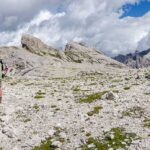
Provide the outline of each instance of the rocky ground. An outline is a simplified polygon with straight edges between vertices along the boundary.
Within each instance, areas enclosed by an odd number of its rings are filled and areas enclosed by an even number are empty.
[[[63,74],[60,69],[61,75],[58,71],[58,76],[55,76],[54,69],[50,76],[46,77],[42,76],[38,77],[34,76],[18,77],[12,77],[6,78],[3,82],[3,89],[4,93],[3,102],[0,106],[0,149],[5,150],[52,150],[50,149],[71,150],[119,150],[125,149],[132,150],[150,150],[150,144],[150,83],[148,74],[150,73],[150,69],[132,70],[110,70],[110,69],[103,71],[77,71],[73,69]],[[139,76],[137,79],[137,71]]]
[[[150,104],[150,68],[136,70],[130,69],[126,66],[104,55],[100,52],[93,48],[89,48],[81,43],[70,42],[66,46],[63,52],[46,45],[40,40],[34,37],[25,34],[21,41],[22,47],[0,47],[0,55],[9,67],[8,77],[3,80],[3,102],[0,106],[0,150],[88,150],[149,150],[150,146],[150,112],[149,108]]]

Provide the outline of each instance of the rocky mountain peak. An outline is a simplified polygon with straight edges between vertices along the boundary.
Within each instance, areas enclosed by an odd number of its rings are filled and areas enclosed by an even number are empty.
[[[142,68],[150,66],[150,49],[142,51],[138,52],[140,51],[135,51],[135,53],[131,53],[126,55],[119,55],[113,58],[116,60],[127,65],[128,66],[132,68]]]
[[[118,68],[122,67],[126,67],[120,63],[119,63],[116,61],[115,61],[108,57],[103,54],[102,53],[102,52],[96,50],[96,49],[88,47],[85,44],[81,43],[71,42],[67,44],[65,50],[65,54],[67,57],[69,61],[79,63],[84,63],[97,64],[101,65],[116,66]]]
[[[82,43],[72,42],[73,41],[69,42],[66,46],[65,50],[66,52],[71,51],[84,52],[90,52],[97,51],[95,49],[87,47],[85,44]]]

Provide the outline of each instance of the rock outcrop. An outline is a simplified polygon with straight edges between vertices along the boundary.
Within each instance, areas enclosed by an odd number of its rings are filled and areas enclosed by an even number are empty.
[[[103,54],[101,54],[103,53],[96,50],[97,49],[89,48],[87,47],[82,44],[73,42],[71,42],[67,44],[65,50],[65,55],[67,56],[68,60],[69,61],[70,61],[78,63],[83,63],[100,64],[112,66],[119,67],[117,68],[126,67],[123,64],[119,63],[108,57]]]
[[[23,35],[21,41],[22,47],[28,50],[33,53],[37,53],[37,51],[43,49],[47,49],[47,46],[39,39],[35,37],[28,35]]]
[[[56,49],[49,46],[48,46],[39,39],[30,35],[23,35],[21,40],[22,48],[24,48],[30,52],[41,56],[47,55],[51,55],[50,56],[65,60],[65,57],[63,53]]]
[[[95,69],[100,69],[101,67],[105,67],[107,66],[117,68],[122,68],[126,66],[104,55],[100,52],[92,48],[89,48],[84,45],[85,44],[72,42],[66,45],[65,52],[58,50],[47,45],[37,38],[29,35],[23,35],[21,41],[22,47],[1,47],[0,50],[0,54],[1,56],[8,65],[10,69],[11,68],[15,69],[15,73],[21,73],[25,74],[34,70],[36,76],[40,75],[38,74],[44,72],[41,70],[45,67],[46,70],[48,70],[47,68],[54,66],[59,68],[63,66],[68,66],[68,68],[72,68],[72,64],[73,65],[78,68],[82,66],[82,67],[84,71],[85,66],[89,67],[89,65],[93,68],[92,66],[96,66]],[[39,70],[35,70],[34,68],[39,68]]]

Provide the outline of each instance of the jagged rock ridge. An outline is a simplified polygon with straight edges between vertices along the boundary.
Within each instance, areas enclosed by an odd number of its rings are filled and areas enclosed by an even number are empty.
[[[127,65],[128,66],[134,68],[140,68],[149,67],[150,65],[150,49],[140,52],[138,52],[136,51],[135,53],[131,53],[126,55],[119,55],[113,58],[116,60]]]

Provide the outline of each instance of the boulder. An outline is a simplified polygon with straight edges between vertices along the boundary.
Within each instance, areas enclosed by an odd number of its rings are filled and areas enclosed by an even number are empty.
[[[116,94],[111,91],[107,93],[106,92],[105,98],[108,100],[114,100],[118,97],[117,94]]]

